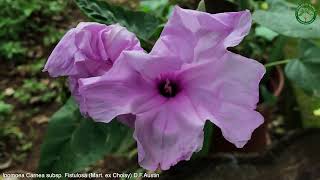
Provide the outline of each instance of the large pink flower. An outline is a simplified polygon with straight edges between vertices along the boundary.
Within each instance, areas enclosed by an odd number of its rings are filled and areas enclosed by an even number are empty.
[[[67,32],[55,48],[49,58],[44,68],[44,71],[48,71],[50,75],[54,77],[61,76],[69,76],[69,87],[72,93],[72,94],[80,105],[81,110],[85,115],[86,111],[84,108],[82,99],[78,92],[78,79],[80,78],[95,77],[103,74],[109,70],[122,52],[126,50],[143,50],[140,46],[139,42],[135,35],[127,30],[123,27],[117,24],[108,26],[103,24],[88,22],[82,22],[77,27],[72,29]]]
[[[256,61],[227,51],[226,48],[237,45],[248,34],[251,24],[251,16],[249,11],[215,14],[211,14],[190,10],[186,10],[176,7],[173,14],[156,44],[150,54],[137,51],[127,51],[122,53],[109,72],[99,77],[80,79],[80,93],[85,99],[85,105],[89,115],[97,121],[109,122],[116,116],[130,113],[136,115],[134,137],[138,143],[139,162],[142,167],[152,170],[159,168],[166,170],[179,161],[190,159],[192,153],[201,149],[203,141],[203,129],[206,119],[220,127],[225,138],[239,147],[243,147],[250,138],[253,131],[263,123],[263,117],[255,110],[259,97],[259,83],[265,72],[264,66]]]

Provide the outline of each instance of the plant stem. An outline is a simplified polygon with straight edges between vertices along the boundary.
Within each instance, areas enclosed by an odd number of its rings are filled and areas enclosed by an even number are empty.
[[[138,154],[138,152],[137,148],[134,148],[133,150],[128,153],[128,158],[131,159],[136,155]]]
[[[265,64],[264,66],[267,68],[272,67],[277,65],[286,64],[290,61],[292,61],[290,59],[286,59],[286,60],[277,61]]]

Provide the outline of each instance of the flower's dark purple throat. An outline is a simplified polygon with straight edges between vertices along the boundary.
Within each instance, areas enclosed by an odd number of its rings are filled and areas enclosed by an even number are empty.
[[[174,97],[180,92],[181,88],[182,87],[180,87],[178,82],[174,80],[171,80],[168,78],[164,79],[163,79],[159,81],[158,86],[159,93],[163,96],[169,98]]]

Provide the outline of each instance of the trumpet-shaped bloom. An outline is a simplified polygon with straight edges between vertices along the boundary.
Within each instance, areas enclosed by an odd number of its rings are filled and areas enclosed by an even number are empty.
[[[81,78],[93,77],[101,75],[108,71],[122,52],[126,50],[143,50],[140,46],[139,42],[135,35],[127,30],[123,27],[117,24],[108,26],[103,24],[88,22],[82,22],[77,27],[72,29],[67,32],[55,48],[49,58],[44,68],[44,71],[48,71],[50,75],[54,77],[61,76],[69,76],[69,87],[72,93],[72,94],[80,105],[81,110],[85,115],[86,111],[83,107],[82,99],[78,92],[78,79]]]
[[[153,170],[160,168],[164,170],[182,160],[189,160],[192,153],[201,150],[203,141],[203,128],[206,120],[209,120],[220,128],[225,138],[238,147],[243,147],[250,138],[253,131],[263,123],[263,117],[255,110],[259,97],[259,83],[265,72],[264,66],[256,61],[227,51],[226,48],[237,45],[248,34],[251,24],[251,14],[247,11],[216,14],[211,14],[190,10],[186,10],[176,7],[171,18],[165,27],[159,39],[149,55],[140,51],[129,51],[123,52],[110,70],[102,76],[79,80],[80,94],[86,99],[84,104],[89,116],[98,121],[110,122],[114,117],[125,114],[132,114],[136,116],[134,137],[137,141],[140,165],[146,169]]]

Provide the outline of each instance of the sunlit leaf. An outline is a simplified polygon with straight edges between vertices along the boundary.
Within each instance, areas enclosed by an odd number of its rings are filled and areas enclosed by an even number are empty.
[[[320,116],[320,108],[318,109],[317,109],[313,111],[314,116]]]

